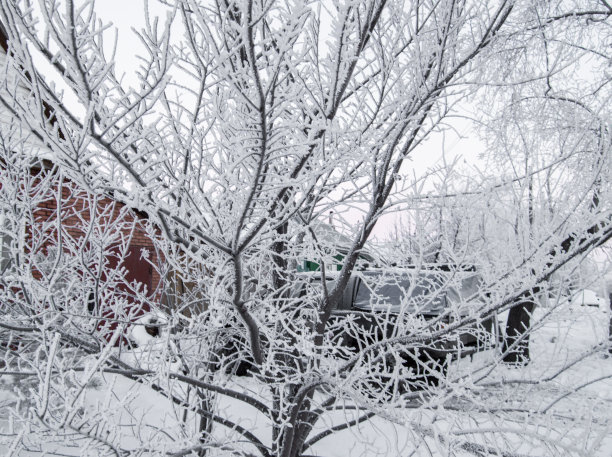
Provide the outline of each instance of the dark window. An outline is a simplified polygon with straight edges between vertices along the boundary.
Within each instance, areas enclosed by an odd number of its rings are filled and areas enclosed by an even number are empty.
[[[87,308],[89,313],[93,315],[94,313],[95,315],[96,307],[95,296],[93,292],[90,292],[88,296],[87,303]]]

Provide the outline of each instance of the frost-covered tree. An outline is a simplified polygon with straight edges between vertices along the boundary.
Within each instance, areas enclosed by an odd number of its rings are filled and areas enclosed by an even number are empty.
[[[610,166],[609,158],[612,151],[612,139],[609,120],[610,83],[609,62],[602,58],[601,46],[606,40],[605,35],[588,28],[565,29],[566,40],[581,34],[580,44],[581,52],[569,60],[571,52],[559,37],[562,25],[548,19],[551,5],[543,4],[536,8],[537,20],[550,26],[538,28],[537,34],[513,51],[520,59],[503,68],[509,90],[500,91],[494,88],[486,91],[488,98],[503,102],[490,104],[485,110],[495,114],[486,121],[485,136],[492,151],[498,152],[489,156],[489,166],[498,167],[505,178],[506,202],[510,196],[513,209],[504,216],[513,218],[516,251],[515,264],[523,263],[538,247],[545,246],[552,233],[561,235],[550,248],[549,257],[539,268],[553,266],[556,258],[591,241],[610,218],[609,196]],[[529,317],[543,288],[540,284],[523,297],[522,304],[511,311],[507,332],[511,341],[522,332],[518,327],[529,326]],[[530,357],[525,344],[522,351],[509,353],[508,361],[515,362],[522,356]],[[525,78],[534,73],[545,75],[532,84],[522,84]],[[574,227],[587,225],[585,232],[576,231]]]
[[[329,437],[377,417],[403,425],[411,432],[406,451],[461,455],[524,455],[524,451],[589,454],[601,445],[606,426],[582,413],[567,421],[562,399],[581,394],[579,385],[546,392],[547,402],[534,406],[517,386],[553,384],[564,371],[609,344],[604,341],[547,372],[523,372],[510,379],[499,365],[540,324],[531,322],[503,349],[491,349],[496,339],[478,325],[518,305],[564,264],[593,250],[611,238],[609,126],[604,115],[574,119],[577,135],[600,131],[602,154],[557,154],[548,169],[582,159],[583,187],[571,201],[576,215],[567,223],[550,219],[535,242],[525,244],[521,261],[486,273],[484,282],[463,284],[467,272],[452,268],[437,277],[428,269],[398,272],[379,259],[380,281],[368,281],[366,244],[382,214],[429,192],[409,164],[458,104],[494,86],[503,94],[560,81],[570,87],[585,55],[600,85],[589,94],[601,108],[609,101],[608,59],[610,5],[604,1],[362,1],[358,2],[181,0],[144,4],[145,28],[134,33],[145,52],[134,62],[134,83],[116,72],[110,28],[97,18],[94,1],[11,0],[0,3],[0,17],[8,38],[0,90],[2,126],[2,210],[10,227],[22,224],[25,235],[9,238],[2,284],[4,372],[30,381],[14,388],[23,400],[12,408],[12,422],[2,441],[14,455],[50,450],[77,455],[254,455],[293,457],[322,453]],[[156,255],[142,260],[162,277],[159,290],[148,296],[117,267],[126,257],[130,218],[119,228],[109,228],[103,213],[84,218],[68,244],[61,235],[64,226],[37,231],[36,208],[62,182],[93,200],[111,195],[122,207],[147,214],[145,230],[156,243]],[[112,279],[155,318],[156,342],[136,348],[115,345],[142,327],[140,310],[132,316],[105,284]],[[357,276],[368,286],[369,313],[338,312]],[[380,308],[387,299],[381,284],[405,274],[413,280],[394,312]],[[466,368],[459,356],[475,352],[458,341],[462,334],[479,331],[487,353]],[[91,285],[108,292],[100,298],[119,315],[112,329],[96,295],[89,297]],[[420,314],[453,293],[454,301],[427,321]],[[459,220],[438,204],[440,227],[458,227]],[[584,430],[579,446],[558,437],[568,430]],[[319,274],[300,274],[296,266],[306,261],[319,265]],[[53,173],[37,174],[36,162],[47,158]],[[538,171],[531,161],[523,168],[522,183]],[[152,398],[154,407],[167,406],[161,412],[142,409],[143,398]],[[420,277],[437,286],[424,295]],[[249,370],[250,378],[241,381],[230,374]],[[544,138],[550,122],[534,126]],[[332,209],[334,229],[322,224]],[[41,236],[51,248],[34,249]],[[564,144],[561,125],[553,137]],[[99,399],[92,383],[108,394]],[[524,151],[513,165],[525,164]],[[34,394],[29,406],[24,388]],[[64,194],[55,192],[58,209]],[[81,242],[87,233],[96,244]],[[116,266],[103,261],[117,256]]]

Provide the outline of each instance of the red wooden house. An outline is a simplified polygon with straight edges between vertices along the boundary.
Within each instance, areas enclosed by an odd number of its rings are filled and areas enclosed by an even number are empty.
[[[128,238],[126,253],[113,253],[114,248],[109,245],[108,268],[116,268],[120,257],[120,264],[126,271],[125,278],[128,283],[136,281],[147,290],[146,295],[151,296],[157,288],[160,282],[159,271],[152,266],[157,263],[157,256],[150,232],[152,230],[146,213],[129,208],[122,202],[108,195],[94,195],[81,189],[69,179],[57,177],[53,184],[54,195],[39,204],[34,212],[37,222],[53,225],[58,217],[65,233],[70,235],[75,241],[82,240],[87,236],[86,232],[93,216],[98,220],[95,221],[100,231],[121,230],[121,237]],[[54,172],[52,163],[47,160],[43,160],[31,169],[33,176]],[[57,229],[50,234],[56,243]],[[61,187],[61,199],[57,197]]]
[[[88,192],[61,173],[59,169],[47,160],[39,160],[25,172],[5,162],[0,169],[0,210],[4,208],[2,245],[3,253],[2,283],[11,286],[15,303],[3,298],[2,305],[13,306],[27,296],[32,315],[54,308],[76,318],[83,331],[98,334],[110,341],[119,325],[124,324],[125,330],[116,340],[117,344],[126,340],[130,325],[151,309],[151,305],[160,303],[161,296],[158,257],[153,240],[158,232],[144,213],[134,210],[108,195],[98,195]],[[26,287],[19,293],[15,291],[17,281],[10,282],[13,275]],[[22,209],[16,211],[9,207],[12,200],[18,201]]]
[[[0,161],[0,221],[3,225],[0,240],[0,277],[3,296],[0,306],[14,306],[28,294],[33,315],[55,307],[77,317],[84,326],[84,331],[101,334],[109,341],[118,325],[132,323],[150,309],[151,303],[160,303],[161,297],[158,257],[152,239],[158,233],[146,214],[128,207],[112,195],[94,193],[75,183],[53,163],[36,152],[36,146],[29,145],[33,151],[28,162],[27,154],[9,151],[3,142]],[[7,39],[0,23],[0,64],[4,61],[8,48]],[[6,111],[0,109],[0,125],[17,124]],[[16,292],[19,281],[31,289]],[[55,120],[45,112],[51,123]],[[18,282],[11,282],[17,275]]]

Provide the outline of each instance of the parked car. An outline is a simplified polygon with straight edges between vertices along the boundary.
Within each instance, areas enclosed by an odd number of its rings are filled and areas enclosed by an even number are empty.
[[[334,340],[346,349],[345,353],[349,355],[374,342],[404,336],[416,326],[419,334],[443,328],[468,315],[476,315],[479,308],[485,305],[485,298],[479,295],[481,276],[472,268],[459,269],[446,265],[434,265],[423,269],[411,268],[359,271],[351,278],[336,309],[332,310],[330,326]],[[442,337],[428,342],[421,347],[407,346],[400,351],[404,366],[413,370],[414,375],[404,390],[412,390],[438,384],[445,375],[449,360],[467,355],[496,346],[499,332],[495,317],[488,317],[475,323],[449,332]],[[321,296],[321,272],[304,272],[299,275],[300,283],[292,297]],[[220,352],[220,356],[228,358],[241,352],[239,348],[245,344],[241,336],[233,333],[233,326],[227,326],[227,342]],[[252,368],[252,361],[242,358],[229,365],[232,372],[238,375],[248,374]],[[327,286],[331,289],[338,277],[339,271],[326,274]],[[382,364],[388,367],[389,361],[383,359]],[[305,315],[313,309],[304,307]]]
[[[425,268],[407,268],[390,270],[374,270],[358,272],[350,280],[336,309],[332,310],[332,318],[338,324],[332,327],[343,329],[337,338],[344,346],[356,350],[370,343],[392,337],[400,337],[408,331],[407,324],[418,321],[422,331],[429,326],[433,330],[442,328],[469,315],[477,315],[479,309],[485,305],[485,298],[478,294],[481,277],[473,267],[461,269],[447,265],[433,265]],[[424,348],[406,347],[402,354],[405,366],[412,368],[415,373],[413,385],[437,384],[445,374],[448,360],[493,347],[498,343],[499,330],[495,317],[489,317],[481,320],[475,319],[478,323],[462,327],[426,344]],[[321,273],[311,273],[301,294],[305,295],[308,287],[321,288]],[[327,275],[328,288],[332,288],[338,276]],[[343,325],[349,319],[354,325]]]

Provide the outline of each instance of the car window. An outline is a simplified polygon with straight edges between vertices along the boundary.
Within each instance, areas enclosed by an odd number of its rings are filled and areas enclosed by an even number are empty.
[[[399,284],[384,284],[381,286],[375,288],[376,300],[389,303],[400,303],[405,295],[409,285],[407,281]],[[363,308],[370,306],[373,290],[372,292],[371,286],[362,280],[360,282],[358,291],[354,301],[354,307]],[[404,286],[406,288],[402,290]]]
[[[369,309],[373,306],[385,305],[395,311],[402,306],[412,309],[427,309],[440,307],[444,305],[443,281],[439,275],[431,274],[419,274],[411,277],[403,276],[399,278],[389,277],[382,277],[382,275],[368,275],[361,280],[353,303],[354,307],[361,309]]]
[[[464,300],[472,297],[477,294],[480,288],[482,279],[480,275],[473,275],[462,279],[461,286],[461,296]]]

